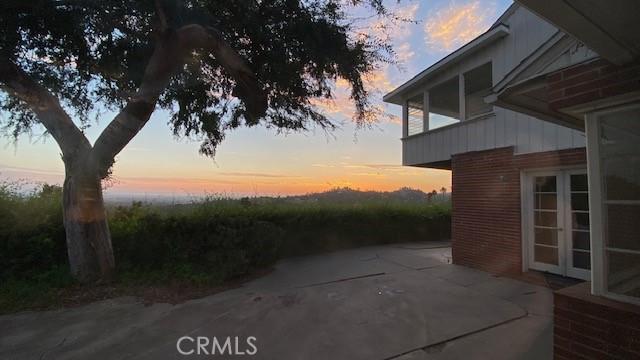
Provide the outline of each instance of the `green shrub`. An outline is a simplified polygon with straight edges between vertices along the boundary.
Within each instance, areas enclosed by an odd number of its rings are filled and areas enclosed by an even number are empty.
[[[9,277],[24,278],[35,277],[60,265],[67,265],[65,238],[62,216],[61,189],[55,186],[43,185],[26,195],[21,195],[19,185],[0,182],[0,279],[5,279]]]
[[[360,246],[401,242],[447,239],[450,235],[450,209],[448,205],[412,202],[385,202],[375,201],[360,203],[295,202],[282,200],[207,198],[202,201],[186,205],[152,205],[135,202],[129,206],[107,207],[117,270],[117,280],[124,283],[163,283],[177,279],[200,283],[216,283],[249,273],[258,268],[269,266],[282,257],[308,254]],[[26,195],[21,192],[19,184],[0,183],[0,303],[26,296],[34,296],[39,290],[43,300],[52,288],[68,286],[73,283],[69,274],[62,215],[61,188],[44,184]]]
[[[152,207],[136,203],[129,207],[119,207],[114,210],[110,220],[110,226],[118,268],[124,271],[166,271],[172,269],[177,271],[178,275],[185,275],[209,273],[211,277],[221,280],[245,274],[258,267],[269,265],[277,259],[280,241],[283,233],[282,229],[271,223],[254,219],[234,216],[221,216],[216,214],[194,213],[162,215]]]

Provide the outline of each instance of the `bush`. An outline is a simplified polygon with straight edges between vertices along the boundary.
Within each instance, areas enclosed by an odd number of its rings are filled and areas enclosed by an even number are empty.
[[[349,204],[298,202],[275,200],[209,198],[200,202],[187,205],[157,206],[135,202],[129,206],[111,207],[107,209],[116,262],[118,279],[124,281],[162,283],[176,278],[196,282],[217,283],[235,277],[247,274],[258,268],[269,266],[281,257],[307,254],[359,246],[400,242],[446,239],[450,234],[450,210],[447,204],[376,202]],[[26,195],[22,195],[19,185],[4,183],[0,185],[0,281],[4,285],[25,280],[33,283],[59,286],[70,282],[62,217],[61,188],[54,186],[44,185]],[[30,292],[28,285],[19,291]]]
[[[117,207],[109,221],[119,270],[125,271],[141,271],[145,272],[162,271],[174,272],[176,275],[188,277],[195,274],[208,274],[212,278],[220,281],[248,273],[255,268],[269,265],[276,261],[283,230],[271,223],[253,219],[220,216],[215,214],[181,214],[161,215],[151,207],[136,203],[129,207]]]
[[[26,195],[21,195],[19,184],[11,183],[0,183],[0,280],[4,280],[10,277],[25,278],[34,278],[59,266],[67,264],[67,257],[61,204],[62,194],[60,187],[55,186],[43,185]]]

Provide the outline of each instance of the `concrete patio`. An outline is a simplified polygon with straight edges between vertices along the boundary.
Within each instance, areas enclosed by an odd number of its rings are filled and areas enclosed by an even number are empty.
[[[133,298],[121,298],[100,302],[77,308],[43,312],[30,312],[0,317],[0,359],[181,359],[199,357],[181,355],[176,348],[176,341],[183,336],[217,338],[254,336],[257,353],[251,358],[266,359],[546,359],[552,357],[552,293],[550,289],[449,264],[450,250],[445,243],[415,243],[361,248],[314,256],[288,259],[279,263],[273,273],[233,290],[177,305],[157,304],[145,307]],[[201,358],[242,358],[242,356],[204,355]]]

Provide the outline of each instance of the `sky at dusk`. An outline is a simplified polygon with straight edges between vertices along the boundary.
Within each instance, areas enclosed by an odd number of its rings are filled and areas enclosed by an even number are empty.
[[[105,196],[124,195],[199,195],[205,193],[219,193],[231,196],[260,195],[286,195],[322,191],[344,186],[364,190],[393,190],[405,186],[428,191],[451,186],[450,171],[401,167],[401,142],[400,107],[393,105],[384,105],[381,99],[383,95],[487,29],[512,2],[507,0],[403,1],[390,1],[390,7],[403,17],[414,19],[416,23],[391,24],[375,19],[368,20],[361,31],[372,31],[392,42],[400,64],[384,66],[366,79],[367,86],[374,94],[371,101],[393,116],[383,117],[370,129],[356,129],[350,121],[353,111],[344,82],[336,83],[336,99],[331,102],[318,102],[317,106],[332,119],[342,124],[339,129],[329,134],[319,129],[311,132],[283,134],[263,127],[241,128],[229,133],[219,148],[215,160],[198,154],[199,141],[174,138],[167,124],[169,116],[166,112],[156,111],[147,125],[118,156]],[[26,179],[35,182],[62,183],[64,170],[59,151],[53,139],[35,135],[31,138],[23,136],[16,143],[10,138],[0,138],[0,180]],[[85,132],[92,143],[114,114],[106,113]]]

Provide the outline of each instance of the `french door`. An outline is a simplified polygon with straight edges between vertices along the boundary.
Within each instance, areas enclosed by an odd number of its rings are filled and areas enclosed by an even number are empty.
[[[559,170],[535,172],[529,173],[525,176],[527,197],[523,204],[526,218],[526,236],[529,268],[537,270],[546,271],[565,276],[588,280],[590,276],[590,234],[589,217],[588,186],[586,170]]]

